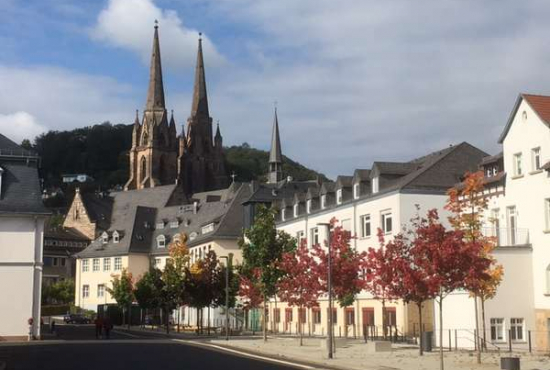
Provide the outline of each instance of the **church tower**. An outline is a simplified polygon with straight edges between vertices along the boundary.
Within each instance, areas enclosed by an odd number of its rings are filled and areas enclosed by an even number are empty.
[[[277,109],[275,107],[274,119],[272,131],[271,147],[269,157],[269,169],[267,179],[267,183],[277,183],[283,179],[282,166],[282,155],[280,139],[277,113]]]
[[[155,27],[150,69],[150,77],[146,104],[141,125],[137,112],[132,135],[132,147],[129,152],[130,160],[130,174],[129,179],[125,186],[125,190],[149,188],[161,185],[176,183],[177,169],[178,144],[173,113],[169,124],[165,103],[160,50],[158,30],[157,23]]]
[[[178,166],[179,170],[179,180],[187,194],[224,188],[228,186],[228,178],[225,166],[222,144],[222,138],[218,124],[215,137],[213,137],[212,119],[209,115],[209,111],[202,46],[202,38],[199,39],[191,113],[187,121],[187,133],[186,138],[180,138],[180,149]]]

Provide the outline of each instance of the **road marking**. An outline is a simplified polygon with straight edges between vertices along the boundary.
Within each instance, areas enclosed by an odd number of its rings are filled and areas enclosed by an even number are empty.
[[[136,335],[121,331],[117,330],[113,330],[113,333],[122,334],[122,335],[126,335],[133,338],[143,338],[140,336]]]
[[[266,357],[236,350],[227,348],[225,347],[212,344],[200,343],[193,341],[178,339],[173,339],[176,341],[188,344],[193,344],[202,346],[215,348],[223,351],[238,354],[242,356],[252,358],[259,359],[265,361],[272,362],[294,367],[298,367],[304,369],[318,369],[312,366],[300,364],[295,363],[287,361],[275,359],[270,357]]]

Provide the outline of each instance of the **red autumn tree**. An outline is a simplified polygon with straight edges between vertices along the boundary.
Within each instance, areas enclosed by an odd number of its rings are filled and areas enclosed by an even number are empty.
[[[256,279],[251,279],[246,276],[242,274],[238,277],[240,278],[239,291],[238,295],[241,297],[243,304],[243,308],[246,310],[250,310],[259,307],[263,302],[263,297],[261,293],[261,289],[256,285],[258,284],[254,281],[258,279],[259,274],[260,276],[260,271],[256,269],[253,271],[253,275],[256,276]]]
[[[439,314],[440,370],[444,369],[442,341],[443,343],[443,299],[449,294],[459,288],[465,288],[470,281],[489,278],[482,273],[490,266],[491,261],[481,253],[481,245],[477,243],[466,243],[463,231],[454,229],[449,230],[440,222],[437,210],[429,210],[426,218],[420,220],[415,230],[414,252],[420,267],[426,272],[426,278],[432,290],[437,291],[435,297],[439,307]]]
[[[281,280],[277,283],[278,295],[282,301],[286,302],[290,306],[297,306],[300,314],[304,308],[309,308],[318,306],[318,298],[323,292],[323,288],[319,274],[318,262],[310,252],[305,239],[294,253],[283,253],[279,267],[285,274]],[[303,346],[303,333],[302,322],[299,323],[300,341],[300,346]]]

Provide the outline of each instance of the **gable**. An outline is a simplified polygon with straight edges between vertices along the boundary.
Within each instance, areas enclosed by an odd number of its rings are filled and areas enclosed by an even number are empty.
[[[502,144],[509,132],[514,122],[518,121],[516,118],[518,114],[522,115],[524,111],[534,114],[538,119],[541,122],[550,128],[550,96],[526,94],[520,94],[517,99],[503,131],[498,140],[498,144]]]

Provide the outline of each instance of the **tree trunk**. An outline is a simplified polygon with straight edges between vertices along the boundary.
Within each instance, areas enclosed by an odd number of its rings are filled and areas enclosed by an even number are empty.
[[[208,306],[207,309],[208,310],[207,317],[207,334],[210,335],[210,306]]]
[[[443,323],[442,304],[442,300],[443,298],[440,294],[439,301],[439,315],[440,323],[439,321],[440,326],[439,341],[440,363],[440,370],[444,370],[444,366],[443,347]]]
[[[265,309],[266,311],[267,302],[267,298],[264,298],[263,311],[262,319],[263,325],[263,338],[264,342],[267,342],[267,337],[266,314]]]
[[[196,307],[196,316],[197,314],[196,321],[196,328],[197,326],[196,332],[198,336],[200,334],[199,327],[200,329],[199,322],[199,309],[200,308]]]
[[[423,331],[422,324],[423,326],[422,317],[422,302],[417,303],[419,315],[419,328],[420,326],[419,333],[420,333],[419,338],[419,355],[422,356],[423,356],[423,344],[424,346],[423,339]]]
[[[303,330],[301,313],[302,311],[302,307],[299,308],[298,317],[298,322],[300,334],[300,340],[299,345],[302,346],[303,346]]]
[[[169,311],[166,307],[165,309],[165,313],[166,325],[166,333],[168,336],[169,332],[169,328],[170,324],[169,317]]]
[[[131,323],[131,301],[128,306],[127,324],[127,328],[130,329]]]
[[[479,325],[478,310],[477,297],[477,293],[475,296],[474,294],[475,315],[476,337],[475,335],[476,347],[476,360],[478,364],[481,364],[481,345]]]
[[[385,299],[382,299],[382,313],[383,313],[382,317],[383,335],[385,341],[387,338],[386,318],[386,312],[385,303]]]
[[[482,315],[482,319],[483,337],[483,347],[484,351],[487,351],[486,338],[486,332],[485,313],[485,309],[484,304],[485,300],[481,297],[480,296],[481,301]]]

